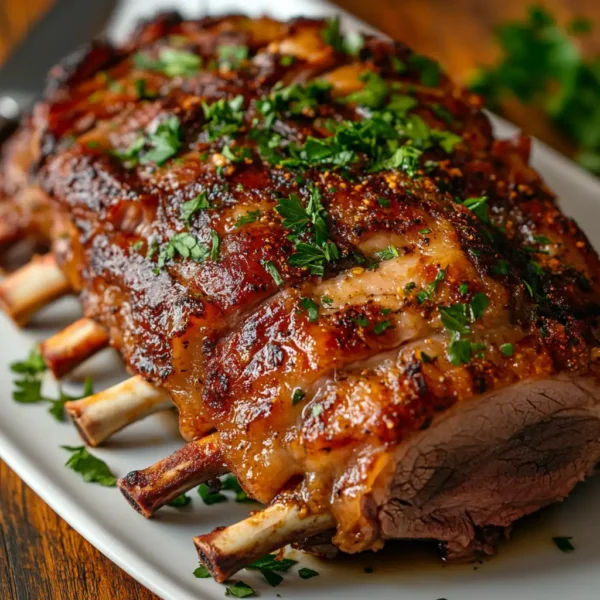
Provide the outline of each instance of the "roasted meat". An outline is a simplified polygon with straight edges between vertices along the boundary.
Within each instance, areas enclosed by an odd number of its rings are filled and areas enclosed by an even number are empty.
[[[287,23],[237,16],[188,22],[171,13],[142,26],[123,49],[96,43],[52,73],[47,96],[18,135],[33,147],[31,185],[44,191],[55,260],[82,302],[86,318],[103,330],[132,372],[170,395],[178,408],[186,450],[147,471],[132,473],[120,483],[129,499],[167,484],[172,494],[225,471],[234,472],[247,494],[272,507],[238,527],[195,539],[202,559],[221,580],[259,551],[335,529],[330,543],[346,553],[379,548],[390,538],[433,538],[444,542],[448,556],[463,557],[475,551],[490,552],[497,533],[522,516],[563,498],[592,471],[600,455],[599,344],[597,325],[600,308],[599,258],[580,229],[559,210],[554,196],[529,164],[529,139],[496,140],[479,98],[455,87],[434,62],[398,43],[371,37],[342,35],[336,22],[300,19]],[[154,495],[143,510],[148,515],[157,504]],[[238,532],[252,539],[241,549]],[[271,535],[282,518],[289,524]],[[21,207],[21,191],[11,202]]]

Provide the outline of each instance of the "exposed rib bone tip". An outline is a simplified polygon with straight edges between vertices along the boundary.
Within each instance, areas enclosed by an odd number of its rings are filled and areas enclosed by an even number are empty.
[[[164,389],[151,385],[138,375],[113,387],[83,399],[66,403],[65,408],[68,414],[72,418],[85,441],[90,445],[97,446],[113,434],[127,426],[144,418],[149,415],[172,406],[172,399]]]
[[[20,326],[25,326],[35,312],[58,298],[67,294],[71,288],[69,281],[57,264],[52,254],[34,257],[31,262],[8,276],[0,284],[0,307]]]
[[[218,582],[222,582],[241,569],[247,566],[259,558],[290,543],[311,537],[335,527],[335,521],[330,513],[306,514],[306,507],[297,503],[276,503],[238,523],[224,528],[219,528],[208,534],[193,538],[198,553],[199,559]]]
[[[105,327],[88,318],[82,318],[40,344],[40,351],[47,366],[57,378],[64,376],[92,356],[107,346],[109,342],[109,336]]]
[[[139,512],[147,518],[151,517],[154,512],[174,498],[200,484],[225,474],[228,470],[224,462],[218,434],[214,433],[199,440],[193,441],[164,459],[145,469],[131,472],[126,476],[118,481],[118,486],[129,503]]]

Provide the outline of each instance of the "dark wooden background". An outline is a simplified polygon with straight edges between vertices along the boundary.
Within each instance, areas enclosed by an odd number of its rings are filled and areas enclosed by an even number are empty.
[[[156,600],[155,596],[136,582],[97,551],[61,519],[20,480],[4,463],[0,460],[0,600],[85,600],[89,599]],[[337,0],[339,4],[386,33],[439,60],[457,81],[465,81],[478,63],[493,61],[498,53],[491,36],[494,25],[507,19],[523,17],[529,1],[515,0]],[[0,63],[14,45],[26,34],[28,27],[50,4],[52,0],[0,0]],[[568,20],[576,16],[586,16],[593,20],[598,31],[586,41],[586,52],[600,52],[600,0],[544,0],[543,4],[552,10],[560,20]],[[527,132],[544,140],[567,154],[572,151],[568,143],[538,114],[515,104],[506,108],[509,118],[523,127]]]

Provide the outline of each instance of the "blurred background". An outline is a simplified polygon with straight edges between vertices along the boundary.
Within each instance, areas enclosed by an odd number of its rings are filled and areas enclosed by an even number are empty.
[[[337,4],[385,33],[438,60],[456,81],[483,95],[489,107],[582,164],[588,170],[600,175],[600,0],[548,0],[532,3],[522,0],[368,0],[338,0]],[[0,0],[0,63],[31,26],[51,5],[54,0]]]

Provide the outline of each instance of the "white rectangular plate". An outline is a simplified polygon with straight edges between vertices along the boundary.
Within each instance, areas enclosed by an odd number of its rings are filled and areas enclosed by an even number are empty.
[[[69,423],[61,424],[48,415],[44,406],[22,406],[11,401],[12,379],[8,364],[25,357],[34,342],[43,339],[80,315],[76,300],[63,301],[41,314],[27,332],[17,331],[9,321],[0,316],[0,456],[58,513],[107,556],[158,595],[168,600],[190,600],[223,598],[225,588],[210,580],[196,580],[192,574],[197,564],[191,537],[240,519],[251,507],[230,502],[206,507],[194,493],[193,504],[181,510],[166,507],[153,521],[146,521],[129,507],[117,490],[84,483],[78,475],[62,466],[69,455],[59,445],[81,445],[77,433]],[[296,599],[319,598],[357,600],[367,598],[425,600],[505,600],[512,597],[533,600],[586,600],[600,597],[600,479],[581,485],[564,504],[548,509],[525,524],[517,524],[513,540],[500,548],[499,555],[479,566],[444,566],[433,555],[408,544],[381,553],[342,558],[328,564],[296,552],[301,565],[315,568],[321,575],[308,581],[301,580],[294,569],[278,588],[271,588],[254,573],[242,572],[239,576],[258,590],[262,597]],[[565,211],[579,222],[596,247],[600,249],[600,183],[549,148],[536,142],[533,162],[558,194]],[[181,446],[175,419],[170,413],[152,417],[113,438],[103,449],[94,450],[120,477],[131,470],[145,467]],[[211,0],[203,5],[203,12],[229,12],[268,13],[281,18],[302,15],[332,14],[333,7],[308,0],[282,2]],[[140,1],[128,2],[111,25],[114,36],[124,37],[136,16],[176,5],[191,17],[198,9],[199,1]],[[67,389],[75,390],[85,375],[93,376],[97,389],[105,388],[126,377],[116,357],[109,350],[82,366]],[[552,536],[572,536],[576,551],[563,555],[552,543]],[[513,135],[514,127],[495,119],[499,136]],[[357,21],[347,17],[348,27],[360,26]],[[52,392],[53,381],[45,381],[46,392]],[[366,574],[365,566],[375,570]]]

